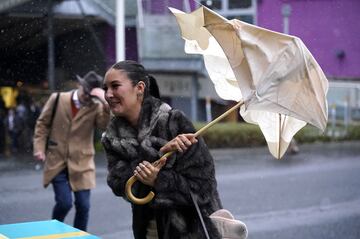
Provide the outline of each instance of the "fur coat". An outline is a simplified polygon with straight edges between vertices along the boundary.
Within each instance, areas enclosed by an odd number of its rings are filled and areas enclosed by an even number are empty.
[[[211,238],[220,238],[218,232],[208,216],[213,212],[221,208],[221,204],[217,190],[217,183],[215,177],[214,161],[203,139],[199,138],[198,143],[194,144],[184,153],[176,153],[169,157],[166,164],[159,173],[153,189],[137,181],[133,187],[133,193],[138,197],[142,197],[148,194],[149,190],[154,191],[155,195],[153,201],[146,205],[138,205],[132,204],[133,218],[133,228],[135,239],[146,239],[146,230],[149,220],[155,218],[159,237],[164,239],[189,238],[205,238],[201,223],[190,195],[190,190],[195,194],[206,225]],[[192,124],[181,111],[173,109],[168,105],[150,96],[144,100],[137,129],[133,128],[126,120],[114,116],[102,138],[102,142],[106,152],[108,163],[108,184],[116,196],[120,196],[127,200],[125,193],[125,183],[131,177],[136,166],[144,160],[153,162],[161,157],[159,150],[163,145],[181,133],[191,133],[196,132]]]

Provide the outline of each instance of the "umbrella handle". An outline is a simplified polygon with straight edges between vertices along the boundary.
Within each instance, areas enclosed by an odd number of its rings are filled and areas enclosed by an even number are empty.
[[[150,191],[148,195],[146,197],[142,198],[138,198],[134,196],[132,192],[132,188],[133,184],[137,181],[137,178],[133,175],[126,183],[125,187],[125,191],[128,199],[135,204],[142,205],[149,203],[153,198],[155,196],[154,192]],[[152,166],[156,167],[163,161],[168,157],[172,155],[175,151],[170,151],[164,155],[159,159],[151,164],[154,165]]]
[[[132,188],[133,184],[137,181],[136,177],[133,175],[126,183],[125,188],[125,192],[127,196],[127,197],[131,202],[135,204],[142,205],[149,203],[154,197],[155,193],[151,191],[149,193],[146,197],[142,198],[138,198],[134,196],[132,192]],[[197,137],[202,134],[209,128],[227,116],[233,111],[245,103],[241,101],[234,106],[208,124],[203,127],[195,133],[195,137]],[[166,158],[172,155],[175,151],[172,151],[168,152],[159,159],[151,164],[155,167],[158,166],[160,162],[161,162]]]

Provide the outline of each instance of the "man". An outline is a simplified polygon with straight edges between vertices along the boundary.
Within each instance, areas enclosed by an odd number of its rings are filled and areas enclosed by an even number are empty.
[[[104,91],[100,88],[102,85],[102,77],[91,71],[82,78],[78,76],[78,89],[60,93],[56,104],[57,93],[53,93],[46,103],[36,123],[34,135],[34,158],[45,162],[43,180],[44,188],[52,183],[55,195],[55,205],[53,209],[52,218],[63,222],[73,204],[72,194],[74,196],[74,203],[76,211],[74,222],[74,227],[86,231],[88,222],[90,203],[90,189],[95,188],[95,171],[94,154],[95,152],[93,143],[94,129],[97,127],[104,129],[109,121],[109,109],[104,97]],[[51,124],[52,110],[56,107],[53,119]],[[46,150],[47,141],[50,142]]]

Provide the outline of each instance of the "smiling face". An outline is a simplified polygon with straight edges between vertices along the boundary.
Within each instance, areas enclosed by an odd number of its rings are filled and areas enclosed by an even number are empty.
[[[114,115],[126,118],[131,124],[136,125],[140,112],[145,87],[144,82],[140,81],[134,86],[132,82],[128,77],[126,72],[121,70],[111,69],[105,74],[104,82],[105,98],[109,105],[111,110]]]

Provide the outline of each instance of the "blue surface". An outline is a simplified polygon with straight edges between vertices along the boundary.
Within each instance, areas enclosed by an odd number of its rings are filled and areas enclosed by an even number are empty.
[[[47,221],[42,221],[32,222],[20,223],[12,224],[0,225],[0,233],[9,238],[25,237],[40,236],[65,233],[74,232],[78,232],[82,230],[77,229],[56,220],[49,220]],[[73,238],[82,239],[98,239],[100,238],[92,235],[83,235],[85,236],[70,237],[66,237],[69,239]]]

